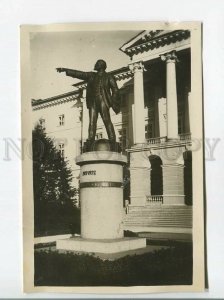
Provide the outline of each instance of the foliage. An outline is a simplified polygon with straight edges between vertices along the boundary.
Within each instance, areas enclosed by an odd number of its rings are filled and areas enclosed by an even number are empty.
[[[34,203],[35,236],[60,233],[59,231],[69,230],[70,223],[74,221],[74,216],[76,217],[75,221],[79,226],[79,210],[75,208],[73,202],[77,191],[72,185],[72,172],[67,163],[55,146],[53,140],[47,136],[42,126],[38,124],[35,127],[33,131],[33,138],[32,142],[33,150],[33,179]]]
[[[82,255],[67,253],[59,253],[56,251],[43,252],[35,252],[35,286],[41,286],[45,285],[50,286],[122,286],[145,285],[188,285],[192,284],[192,244],[187,243],[165,249],[161,249],[154,252],[139,255],[127,256],[113,261],[107,260],[104,261],[99,258],[84,254]]]

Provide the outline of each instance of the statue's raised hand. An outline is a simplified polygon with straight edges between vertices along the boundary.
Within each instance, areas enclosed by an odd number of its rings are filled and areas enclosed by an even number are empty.
[[[62,73],[60,72],[65,72],[65,68],[56,68],[57,72]]]

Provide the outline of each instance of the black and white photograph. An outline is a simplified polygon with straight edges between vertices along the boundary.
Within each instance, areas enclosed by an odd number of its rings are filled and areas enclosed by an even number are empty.
[[[204,149],[203,138],[202,62],[201,22],[166,23],[162,22],[134,23],[87,23],[21,26],[21,90],[22,112],[22,136],[25,142],[30,141],[30,151],[23,161],[23,191],[24,291],[106,292],[135,293],[133,292],[204,291],[205,282],[204,219],[205,210],[203,153]]]

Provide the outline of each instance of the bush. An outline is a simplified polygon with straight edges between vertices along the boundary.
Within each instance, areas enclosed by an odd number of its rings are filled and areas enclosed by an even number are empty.
[[[51,251],[47,252],[41,251],[35,253],[35,285],[38,286],[122,286],[145,285],[188,285],[192,284],[192,247],[188,244],[184,244],[178,246],[159,250],[152,253],[147,253],[140,255],[127,256],[113,261],[108,260],[104,261],[99,258],[84,254],[82,255],[73,254],[68,252],[63,254]]]
[[[63,234],[69,234],[69,233],[73,234],[75,233],[80,234],[80,210],[75,207],[65,207],[61,205],[56,205],[51,203],[43,206],[44,210],[39,210],[40,214],[39,220],[41,220],[38,225],[35,226],[35,232],[34,230],[35,237],[41,236],[45,236]]]

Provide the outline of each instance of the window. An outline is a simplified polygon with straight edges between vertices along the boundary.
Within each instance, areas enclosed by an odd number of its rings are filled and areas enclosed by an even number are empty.
[[[123,152],[126,148],[127,144],[127,129],[125,128],[121,128],[123,129],[119,129],[118,132],[118,140],[121,145],[122,150]]]
[[[59,116],[59,126],[63,126],[64,124],[65,118],[64,114],[60,115]]]
[[[63,156],[64,158],[64,143],[60,143],[59,146],[59,150],[62,158]]]
[[[147,123],[149,124],[145,125],[145,138],[146,140],[152,138],[153,136],[153,124],[151,123]]]
[[[184,133],[184,121],[183,114],[181,113],[179,114],[178,115],[178,132],[179,134]]]
[[[96,134],[96,139],[98,140],[103,138],[103,133],[101,132]]]
[[[44,129],[45,129],[45,119],[41,118],[39,121],[40,126]]]

